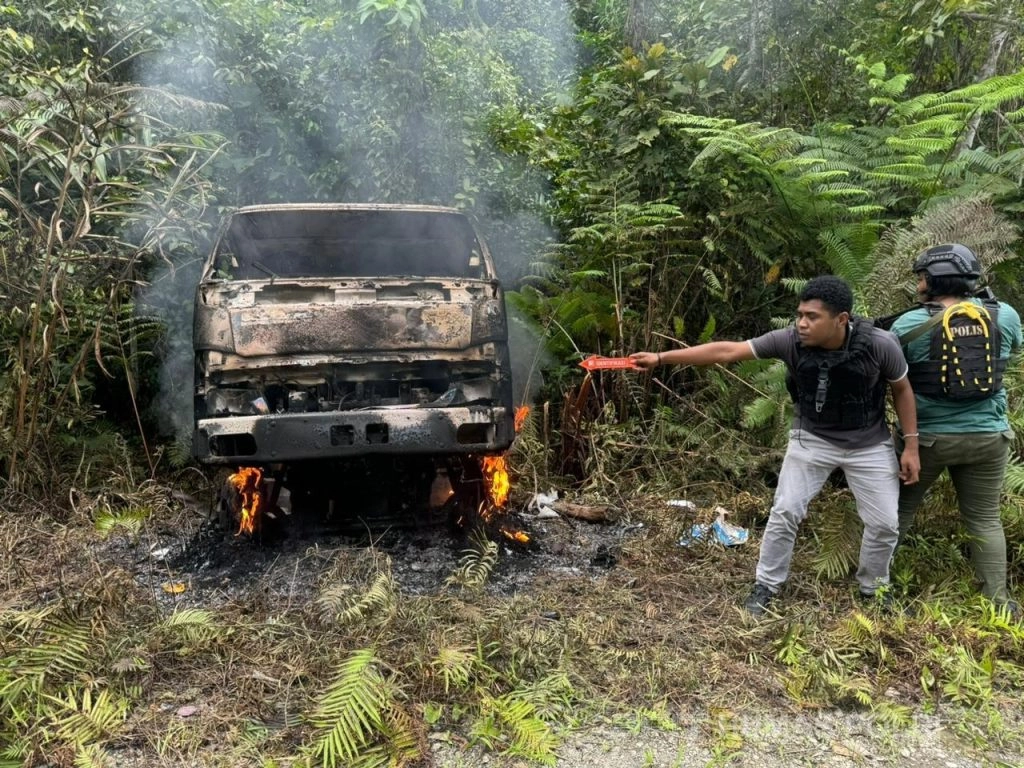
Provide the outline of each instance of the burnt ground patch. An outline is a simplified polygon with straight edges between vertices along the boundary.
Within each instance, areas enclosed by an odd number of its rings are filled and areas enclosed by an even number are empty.
[[[312,599],[325,553],[343,550],[355,552],[371,549],[390,559],[392,572],[403,593],[426,595],[442,591],[466,550],[475,546],[474,535],[483,535],[495,542],[500,553],[486,586],[494,594],[510,595],[531,587],[538,575],[552,579],[601,578],[620,565],[623,544],[645,532],[645,524],[624,517],[613,523],[591,523],[565,518],[541,519],[515,507],[499,512],[490,523],[449,510],[433,514],[423,510],[405,522],[380,514],[376,502],[343,517],[300,508],[252,536],[227,531],[217,522],[213,501],[191,503],[195,514],[186,516],[179,526],[164,525],[134,539],[113,540],[104,546],[153,592],[165,591],[166,599],[197,605],[241,597],[252,589],[285,590],[291,599]],[[529,543],[514,541],[501,533],[501,528],[527,533]],[[164,590],[164,585],[178,585],[179,592]]]

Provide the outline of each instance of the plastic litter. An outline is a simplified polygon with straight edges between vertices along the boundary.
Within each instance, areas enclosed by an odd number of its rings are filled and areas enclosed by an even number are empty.
[[[748,539],[750,533],[746,529],[727,522],[726,517],[731,513],[726,509],[718,505],[715,509],[718,517],[711,523],[701,523],[693,525],[688,535],[684,535],[678,542],[679,546],[690,546],[696,542],[708,540],[712,536],[719,543],[725,546],[735,546],[745,543]]]
[[[691,510],[695,510],[697,506],[693,501],[682,499],[671,499],[666,502],[669,506],[673,506]]]
[[[532,509],[536,510],[536,517],[540,519],[551,518],[556,518],[560,515],[550,505],[557,501],[558,497],[558,492],[552,489],[547,493],[537,493],[527,505],[527,509]]]

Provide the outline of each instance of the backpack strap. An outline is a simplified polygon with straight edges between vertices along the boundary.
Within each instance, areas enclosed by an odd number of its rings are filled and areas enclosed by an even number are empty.
[[[910,306],[891,314],[880,317],[874,318],[870,320],[873,325],[884,330],[890,330],[895,321],[904,314],[915,310],[923,306],[919,303]]]
[[[915,340],[931,330],[935,326],[942,322],[944,316],[944,312],[937,312],[929,317],[927,320],[910,330],[898,336],[901,346],[905,347]]]

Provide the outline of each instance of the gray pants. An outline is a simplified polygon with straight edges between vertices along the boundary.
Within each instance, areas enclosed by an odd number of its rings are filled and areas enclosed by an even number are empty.
[[[921,434],[919,439],[921,464],[920,483],[901,489],[899,501],[899,525],[901,538],[906,535],[912,524],[916,510],[928,489],[944,470],[948,470],[956,493],[962,522],[970,537],[971,557],[977,579],[981,582],[981,593],[998,604],[1008,600],[1006,542],[1000,515],[1000,500],[1013,432],[1000,433]]]
[[[779,478],[779,483],[761,545],[755,580],[775,591],[787,580],[798,527],[807,515],[808,505],[835,468],[842,468],[856,501],[859,516],[864,526],[857,577],[862,593],[872,593],[879,587],[889,583],[889,565],[899,534],[897,511],[899,491],[898,464],[891,439],[860,449],[844,449],[802,430],[792,430]]]

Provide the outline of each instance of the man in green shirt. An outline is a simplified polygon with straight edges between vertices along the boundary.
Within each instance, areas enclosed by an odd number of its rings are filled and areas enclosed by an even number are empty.
[[[930,247],[917,258],[912,268],[918,278],[918,294],[923,306],[899,316],[890,330],[899,337],[910,368],[909,378],[915,393],[921,481],[913,485],[901,485],[898,506],[900,541],[904,540],[926,491],[944,471],[948,471],[957,495],[961,519],[970,537],[971,558],[983,595],[1019,619],[1020,607],[1007,593],[1007,562],[1005,536],[1000,517],[1000,498],[1013,434],[1007,420],[1007,396],[1001,381],[1009,357],[1023,345],[1019,313],[1006,303],[975,297],[982,267],[973,251],[959,243]]]

